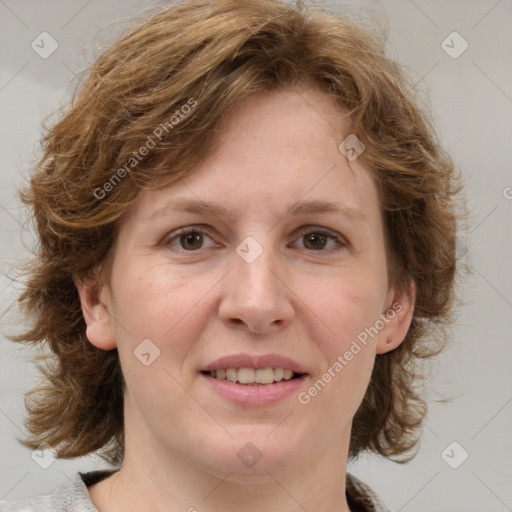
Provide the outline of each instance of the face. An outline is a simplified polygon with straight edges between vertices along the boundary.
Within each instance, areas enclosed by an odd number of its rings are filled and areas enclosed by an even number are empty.
[[[375,184],[368,170],[358,160],[349,161],[337,147],[350,133],[348,120],[330,98],[314,91],[280,91],[254,97],[244,102],[225,124],[222,137],[214,152],[184,180],[164,190],[144,191],[120,221],[109,282],[98,291],[99,302],[88,299],[83,288],[81,294],[89,341],[102,349],[118,348],[126,383],[125,410],[127,457],[139,447],[154,457],[188,463],[214,472],[238,474],[275,472],[332,458],[334,463],[347,454],[352,419],[366,391],[376,353],[393,349],[404,339],[410,320],[408,299],[388,286],[383,223]]]

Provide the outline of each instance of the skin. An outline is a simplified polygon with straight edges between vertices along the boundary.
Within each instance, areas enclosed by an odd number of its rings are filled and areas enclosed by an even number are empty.
[[[337,147],[350,132],[349,121],[331,98],[313,90],[285,90],[249,97],[227,120],[217,149],[184,180],[164,190],[144,191],[120,220],[109,282],[91,281],[77,283],[90,342],[105,351],[117,347],[126,381],[125,406],[126,453],[121,471],[90,488],[91,498],[100,511],[152,510],[245,511],[349,510],[345,496],[345,477],[352,420],[366,390],[376,354],[395,349],[406,336],[413,313],[413,288],[404,292],[389,287],[382,216],[376,187],[368,170],[357,160],[349,162]],[[308,380],[300,390],[307,390],[349,347],[358,334],[374,324],[396,302],[401,309],[307,405],[300,404],[296,393],[266,407],[234,404],[212,390],[198,370],[219,357],[237,353],[261,354],[275,353],[293,358],[308,369]],[[231,216],[174,211],[170,206],[182,199],[221,203]],[[355,217],[343,212],[288,213],[291,205],[315,200],[332,202],[359,212]],[[148,337],[160,349],[160,356],[147,367],[133,355],[139,343]],[[247,263],[234,250],[249,235],[264,249],[253,263]],[[191,250],[184,249],[175,230],[190,225],[205,234]],[[250,441],[263,456],[252,468],[244,467],[236,453]],[[341,243],[329,238],[311,243],[311,235],[325,228],[340,236]]]

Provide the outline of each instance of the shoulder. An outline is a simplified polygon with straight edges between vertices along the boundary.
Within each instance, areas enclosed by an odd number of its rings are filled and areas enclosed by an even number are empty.
[[[93,482],[98,481],[107,476],[111,472],[94,472],[84,474],[78,473],[73,483],[66,485],[60,487],[51,494],[39,496],[28,499],[16,501],[0,501],[0,512],[98,512],[91,500],[88,492],[86,482],[90,485]]]
[[[393,512],[387,507],[386,507],[374,491],[370,487],[354,476],[348,473],[347,472],[346,483],[346,493],[349,506],[355,512]]]

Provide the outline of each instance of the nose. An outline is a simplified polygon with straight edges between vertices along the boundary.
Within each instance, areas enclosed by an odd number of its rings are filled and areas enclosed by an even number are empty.
[[[268,251],[264,251],[255,261],[249,263],[235,253],[234,258],[234,267],[223,281],[224,285],[222,299],[219,306],[219,317],[231,328],[250,331],[252,333],[262,335],[277,333],[291,323],[295,313],[291,299],[293,294],[286,284],[285,277],[279,269],[273,255]]]

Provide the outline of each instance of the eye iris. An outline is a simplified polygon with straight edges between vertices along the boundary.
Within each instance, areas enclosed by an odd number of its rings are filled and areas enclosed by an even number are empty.
[[[187,250],[193,250],[201,247],[203,240],[203,235],[197,232],[190,232],[180,236],[180,242],[183,248]]]
[[[198,232],[189,232],[180,236],[180,245],[186,250],[192,250],[200,248],[203,242],[203,235]],[[304,236],[304,244],[306,248],[316,250],[325,248],[327,241],[327,236],[320,233],[311,233]]]
[[[305,244],[306,248],[311,249],[321,249],[325,247],[327,240],[327,236],[322,234],[312,233],[305,236]]]

